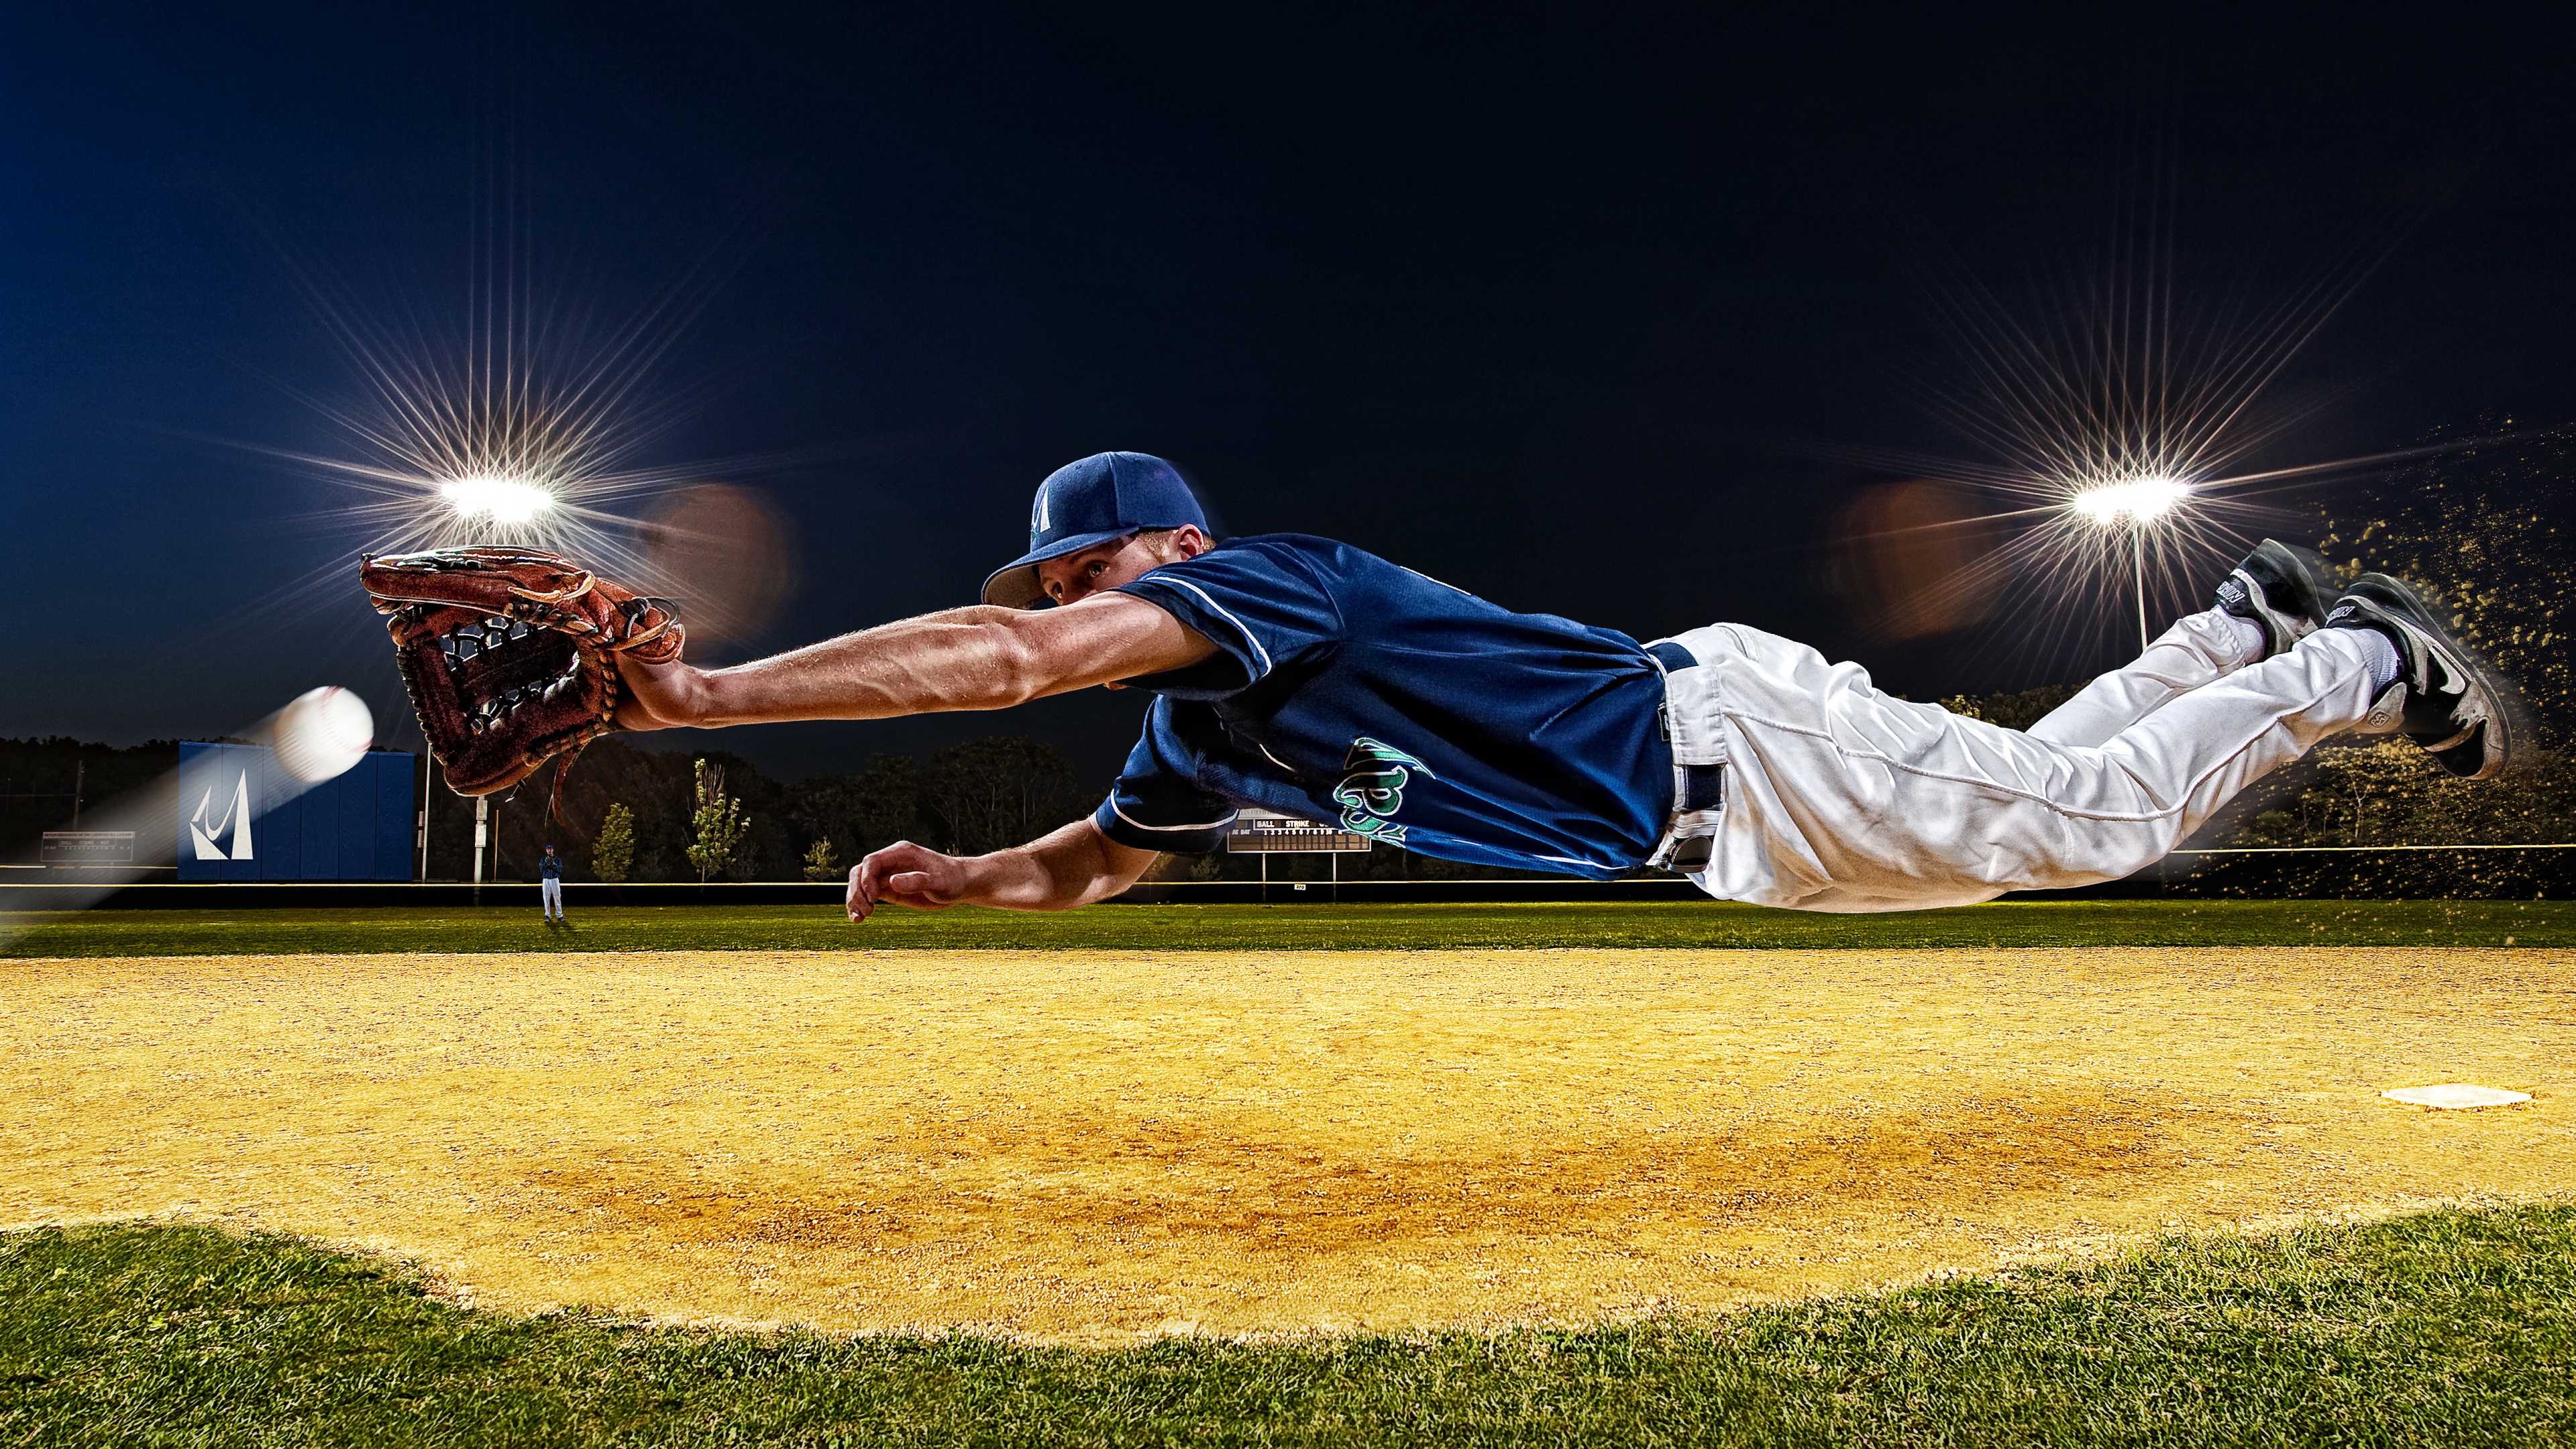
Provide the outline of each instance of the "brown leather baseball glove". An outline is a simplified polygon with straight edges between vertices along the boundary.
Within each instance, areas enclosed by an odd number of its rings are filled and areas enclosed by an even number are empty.
[[[600,579],[566,558],[535,550],[491,546],[364,558],[360,581],[387,622],[404,680],[429,745],[452,788],[463,796],[485,795],[512,787],[557,755],[565,758],[554,789],[558,802],[564,773],[586,742],[617,727],[614,716],[624,692],[616,661],[622,653],[650,663],[669,663],[681,655],[683,636],[673,604]]]

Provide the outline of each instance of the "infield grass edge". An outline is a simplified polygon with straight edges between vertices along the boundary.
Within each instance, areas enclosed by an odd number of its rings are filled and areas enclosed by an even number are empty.
[[[2543,1443],[2576,1430],[2576,1204],[2462,1205],[2361,1223],[2310,1225],[2259,1237],[2171,1237],[2098,1262],[2057,1264],[1725,1314],[1582,1329],[1320,1338],[1259,1345],[1176,1337],[1117,1351],[1038,1347],[969,1335],[855,1338],[663,1328],[587,1311],[524,1317],[450,1306],[405,1266],[219,1227],[129,1221],[0,1236],[0,1442],[245,1444],[1006,1443],[1420,1444]]]

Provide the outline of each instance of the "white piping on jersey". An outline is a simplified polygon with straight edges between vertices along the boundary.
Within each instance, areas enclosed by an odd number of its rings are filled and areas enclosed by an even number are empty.
[[[1615,867],[1593,862],[1564,857],[1539,856],[1535,859],[1584,867],[1590,869],[1615,869]]]
[[[1112,809],[1119,819],[1140,830],[1163,832],[1197,831],[1221,828],[1233,824],[1240,812],[1232,812],[1222,820],[1200,824],[1160,826],[1146,824],[1127,815],[1112,798],[1109,803]]]
[[[1266,744],[1256,742],[1256,747],[1260,753],[1289,774],[1293,778],[1301,778],[1296,770],[1267,749]]]
[[[1204,590],[1184,579],[1176,577],[1168,577],[1160,581],[1183,587],[1199,597],[1206,605],[1236,627],[1260,659],[1261,667],[1255,679],[1269,672],[1273,666],[1265,648],[1242,621],[1218,604]]]

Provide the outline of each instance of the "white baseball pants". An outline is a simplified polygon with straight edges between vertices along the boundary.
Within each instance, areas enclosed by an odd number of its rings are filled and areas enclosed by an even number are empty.
[[[1708,866],[1689,878],[1717,898],[1827,912],[1891,911],[1973,903],[2016,889],[2069,887],[2125,877],[2162,858],[2240,789],[2363,719],[2374,692],[2362,642],[2349,630],[2322,630],[2272,660],[2240,667],[2237,641],[2220,620],[2198,614],[2174,626],[2131,665],[2100,677],[2025,734],[1884,694],[1857,664],[1830,664],[1810,647],[1739,625],[1719,624],[1675,636],[1699,665],[1668,671],[1668,721],[1678,765],[1725,764],[1722,806],[1675,818],[1676,838],[1713,834]]]
[[[541,882],[541,902],[544,916],[552,921],[563,918],[562,883],[559,877],[542,877]]]

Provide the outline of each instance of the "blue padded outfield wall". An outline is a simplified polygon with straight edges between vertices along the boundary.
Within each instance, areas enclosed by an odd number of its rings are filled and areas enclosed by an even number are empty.
[[[400,752],[370,752],[342,776],[309,787],[285,773],[267,747],[183,742],[180,746],[180,785],[176,820],[178,881],[410,881],[417,756]]]

